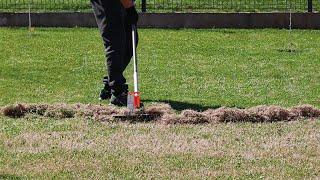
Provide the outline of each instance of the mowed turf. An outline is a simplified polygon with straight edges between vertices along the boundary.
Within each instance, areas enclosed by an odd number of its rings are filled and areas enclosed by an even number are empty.
[[[239,123],[204,125],[162,125],[151,123],[134,123],[98,122],[90,120],[76,119],[61,120],[53,119],[13,119],[0,117],[0,178],[38,177],[43,178],[102,178],[199,178],[221,177],[226,178],[315,178],[320,176],[320,156],[319,152],[320,120],[307,120],[295,122],[265,123]],[[262,104],[273,104],[288,107],[300,104],[310,104],[320,108],[320,44],[320,31],[311,31],[295,30],[289,34],[287,30],[175,30],[143,29],[140,32],[139,59],[142,97],[145,102],[169,102],[176,111],[188,108],[200,110],[222,106],[233,106],[244,108]],[[0,106],[21,102],[32,103],[100,103],[97,98],[101,85],[100,81],[104,73],[104,50],[97,30],[78,28],[67,29],[55,28],[37,28],[30,36],[26,29],[14,29],[0,28]],[[131,65],[127,71],[128,82],[132,85]]]
[[[320,31],[307,31],[295,30],[290,34],[285,30],[175,30],[141,29],[140,34],[140,43],[138,49],[138,54],[140,74],[140,86],[143,99],[149,101],[170,101],[174,104],[186,105],[193,104],[205,107],[227,106],[248,107],[264,104],[270,105],[293,106],[300,104],[309,104],[320,107],[320,44]],[[77,102],[88,103],[99,103],[98,98],[99,91],[102,87],[101,80],[105,73],[105,66],[104,49],[97,29],[37,29],[29,36],[27,29],[9,29],[1,28],[0,33],[0,68],[0,88],[1,98],[0,105],[5,105],[17,102],[24,102],[31,103],[35,102],[52,103],[58,102],[73,103]],[[132,65],[126,70],[126,76],[130,85],[132,85]]]

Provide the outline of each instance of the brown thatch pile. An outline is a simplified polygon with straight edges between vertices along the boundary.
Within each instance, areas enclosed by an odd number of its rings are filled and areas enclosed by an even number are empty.
[[[194,111],[189,109],[185,110],[178,114],[167,104],[157,103],[159,104],[151,104],[145,108],[144,112],[136,112],[139,113],[146,113],[152,115],[153,119],[150,120],[164,124],[199,124],[208,123],[231,122],[265,122],[288,121],[292,121],[302,119],[309,119],[320,118],[320,110],[310,105],[304,105],[298,106],[288,109],[277,106],[258,106],[247,109],[242,109],[223,107],[216,109],[210,109],[203,112]],[[75,104],[71,105],[65,104],[18,104],[16,105],[12,105],[1,108],[1,111],[4,116],[15,118],[19,118],[31,116],[40,117],[44,117],[61,119],[70,118],[88,118],[100,121],[110,121],[114,119],[114,116],[122,115],[126,115],[130,112],[125,108],[118,108],[114,106],[85,104]]]
[[[12,105],[2,108],[2,114],[7,117],[18,118],[24,117],[30,115],[41,117],[55,118],[60,119],[80,117],[87,118],[91,118],[103,121],[111,119],[113,115],[118,115],[126,113],[126,109],[122,108],[117,108],[113,106],[94,105],[90,104],[86,105],[82,104],[75,104],[71,105],[65,104],[50,104],[52,105],[46,104],[18,104],[16,105]]]

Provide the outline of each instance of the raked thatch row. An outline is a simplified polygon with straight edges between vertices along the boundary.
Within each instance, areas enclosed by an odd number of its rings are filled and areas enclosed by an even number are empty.
[[[162,104],[152,104],[146,107],[143,113],[151,114],[152,119],[148,119],[158,123],[169,124],[196,124],[207,123],[230,122],[265,122],[288,121],[292,121],[302,119],[309,119],[320,118],[320,110],[310,105],[303,105],[294,107],[289,109],[276,106],[258,106],[246,109],[222,107],[217,109],[209,109],[203,112],[200,112],[192,110],[185,110],[178,114],[167,104]],[[13,117],[11,118],[45,117],[62,119],[67,118],[88,118],[100,121],[110,121],[114,120],[114,116],[121,115],[125,115],[129,113],[126,108],[118,108],[113,106],[85,104],[75,104],[71,105],[65,104],[18,104],[1,108],[1,111],[4,116]],[[143,112],[137,112],[138,114]]]

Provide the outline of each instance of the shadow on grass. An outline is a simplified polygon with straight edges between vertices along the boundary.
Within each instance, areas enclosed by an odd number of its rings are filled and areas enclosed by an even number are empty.
[[[234,30],[222,29],[217,31],[224,34],[234,34],[238,33]]]
[[[297,53],[301,52],[301,50],[288,48],[283,48],[285,49],[276,49],[278,52],[283,53]]]
[[[147,99],[142,101],[146,102],[150,102],[165,103],[170,104],[170,105],[174,110],[181,111],[186,109],[190,109],[198,111],[204,111],[210,109],[216,109],[222,107],[221,105],[206,106],[198,104],[188,103],[189,102],[184,102],[169,100],[153,100]],[[242,109],[243,109],[242,107],[234,106],[227,106],[230,107],[236,107]]]
[[[276,51],[280,52],[281,53],[300,53],[304,50],[300,49],[299,49],[298,45],[294,43],[289,43],[289,44],[284,46],[284,47],[276,49]]]

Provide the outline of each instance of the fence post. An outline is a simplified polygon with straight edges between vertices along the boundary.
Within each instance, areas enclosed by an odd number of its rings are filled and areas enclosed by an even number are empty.
[[[308,0],[308,12],[313,12],[313,5],[312,0]]]
[[[142,12],[146,12],[146,0],[142,0],[141,3],[141,10]]]

